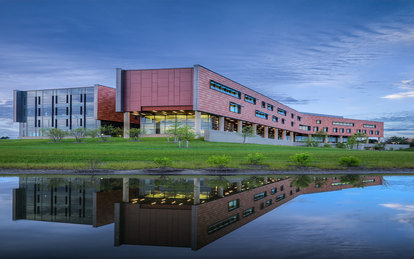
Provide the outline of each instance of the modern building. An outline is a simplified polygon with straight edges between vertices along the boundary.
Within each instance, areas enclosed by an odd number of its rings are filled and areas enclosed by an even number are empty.
[[[70,130],[82,127],[88,129],[94,129],[109,124],[119,127],[123,127],[124,118],[122,114],[115,112],[115,99],[116,93],[114,88],[98,85],[88,87],[66,88],[24,91],[14,90],[14,122],[19,122],[19,138],[42,137],[42,128],[57,128],[65,130]],[[139,122],[139,118],[132,117],[128,120],[133,127],[137,127]]]
[[[378,140],[383,136],[384,126],[382,122],[349,119],[338,116],[334,116],[306,113],[297,111],[252,89],[242,85],[228,78],[199,65],[195,65],[192,67],[184,68],[129,70],[117,69],[116,102],[116,111],[141,117],[141,128],[145,129],[146,133],[161,135],[166,133],[167,129],[177,121],[184,125],[193,126],[197,134],[201,135],[207,130],[230,131],[240,131],[244,125],[252,125],[256,134],[266,138],[294,141],[303,141],[319,131],[325,131],[330,137],[329,142],[346,142],[348,137],[355,133],[364,133],[370,138]],[[126,127],[129,121],[125,121]]]

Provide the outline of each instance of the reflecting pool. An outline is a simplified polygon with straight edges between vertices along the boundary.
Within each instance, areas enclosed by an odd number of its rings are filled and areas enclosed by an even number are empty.
[[[39,257],[94,257],[187,258],[191,257],[318,258],[414,258],[414,176],[348,175],[310,175],[288,176],[273,175],[237,176],[158,176],[152,175],[130,176],[52,176],[0,177],[0,258]]]

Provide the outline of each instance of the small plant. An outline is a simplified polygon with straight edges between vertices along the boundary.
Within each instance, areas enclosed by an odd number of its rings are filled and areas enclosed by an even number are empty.
[[[43,135],[47,136],[51,139],[56,143],[61,141],[64,137],[68,135],[68,132],[61,129],[55,128],[43,128],[42,131]]]
[[[86,129],[82,128],[77,128],[75,129],[70,131],[70,136],[73,136],[75,139],[77,143],[81,143],[83,138],[85,137],[86,133]]]
[[[164,168],[171,167],[172,163],[173,162],[169,159],[171,158],[165,157],[161,157],[163,158],[154,158],[153,161],[155,165],[159,168]]]
[[[207,163],[211,165],[216,167],[223,168],[227,166],[231,161],[232,160],[231,157],[226,155],[218,156],[213,155],[208,158]]]
[[[93,138],[98,137],[99,137],[99,129],[87,129],[85,135],[86,136]]]
[[[335,147],[338,148],[345,149],[347,147],[345,143],[344,143],[339,142],[335,144]]]
[[[341,157],[339,160],[339,164],[346,167],[356,167],[360,166],[361,162],[362,161],[358,158],[354,156],[349,156],[347,157]]]
[[[179,148],[181,148],[181,141],[185,141],[185,147],[188,148],[189,146],[189,141],[193,139],[196,135],[192,127],[190,126],[182,126],[177,129],[177,136],[179,143]]]
[[[145,132],[143,129],[135,128],[131,128],[129,131],[129,135],[134,141],[138,141],[141,135],[146,133]]]
[[[258,165],[262,164],[264,159],[264,155],[261,153],[249,153],[247,157],[247,163],[251,165]]]
[[[252,126],[248,125],[243,127],[242,126],[242,131],[243,132],[239,133],[243,138],[243,143],[246,143],[247,142],[247,138],[249,137],[253,137],[255,135],[254,132],[254,128]]]
[[[306,141],[306,146],[309,147],[318,147],[319,145],[320,144],[316,141],[310,140],[312,141],[307,140],[309,141]]]
[[[326,143],[322,146],[326,148],[330,148],[333,147],[329,144]]]
[[[292,162],[297,166],[308,166],[310,163],[312,159],[311,160],[311,155],[307,153],[298,153],[290,157],[291,162]]]

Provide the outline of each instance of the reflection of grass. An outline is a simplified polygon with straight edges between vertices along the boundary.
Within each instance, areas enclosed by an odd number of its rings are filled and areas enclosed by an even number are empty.
[[[107,142],[100,142],[96,139],[85,139],[86,144],[79,145],[73,144],[73,140],[68,139],[56,144],[49,144],[50,140],[1,140],[0,145],[0,168],[21,169],[89,169],[91,159],[98,159],[97,169],[141,169],[154,167],[153,161],[154,157],[167,157],[174,161],[173,167],[194,169],[210,167],[205,161],[212,155],[229,155],[233,158],[228,167],[241,168],[248,153],[257,152],[263,153],[265,157],[263,163],[268,164],[270,170],[284,170],[292,168],[288,158],[297,153],[309,153],[313,159],[309,166],[324,169],[341,169],[338,162],[339,157],[352,155],[362,160],[361,167],[370,169],[385,168],[414,168],[414,152],[376,151],[359,151],[353,150],[282,146],[246,144],[204,142],[200,140],[192,141],[189,149],[178,149],[178,144],[168,143],[165,138],[143,138],[141,142],[131,142],[118,138],[114,138]]]

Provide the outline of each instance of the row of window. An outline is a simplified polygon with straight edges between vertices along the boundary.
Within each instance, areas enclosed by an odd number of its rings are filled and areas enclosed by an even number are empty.
[[[35,104],[37,103],[39,106],[41,103],[41,96],[36,96],[35,99]],[[54,96],[53,94],[52,99],[52,103],[53,103],[57,104],[58,102],[58,96]],[[85,98],[86,100],[86,94],[81,94],[79,95],[80,97],[80,102],[82,103]],[[66,103],[69,103],[69,99],[72,98],[72,95],[66,95]]]

